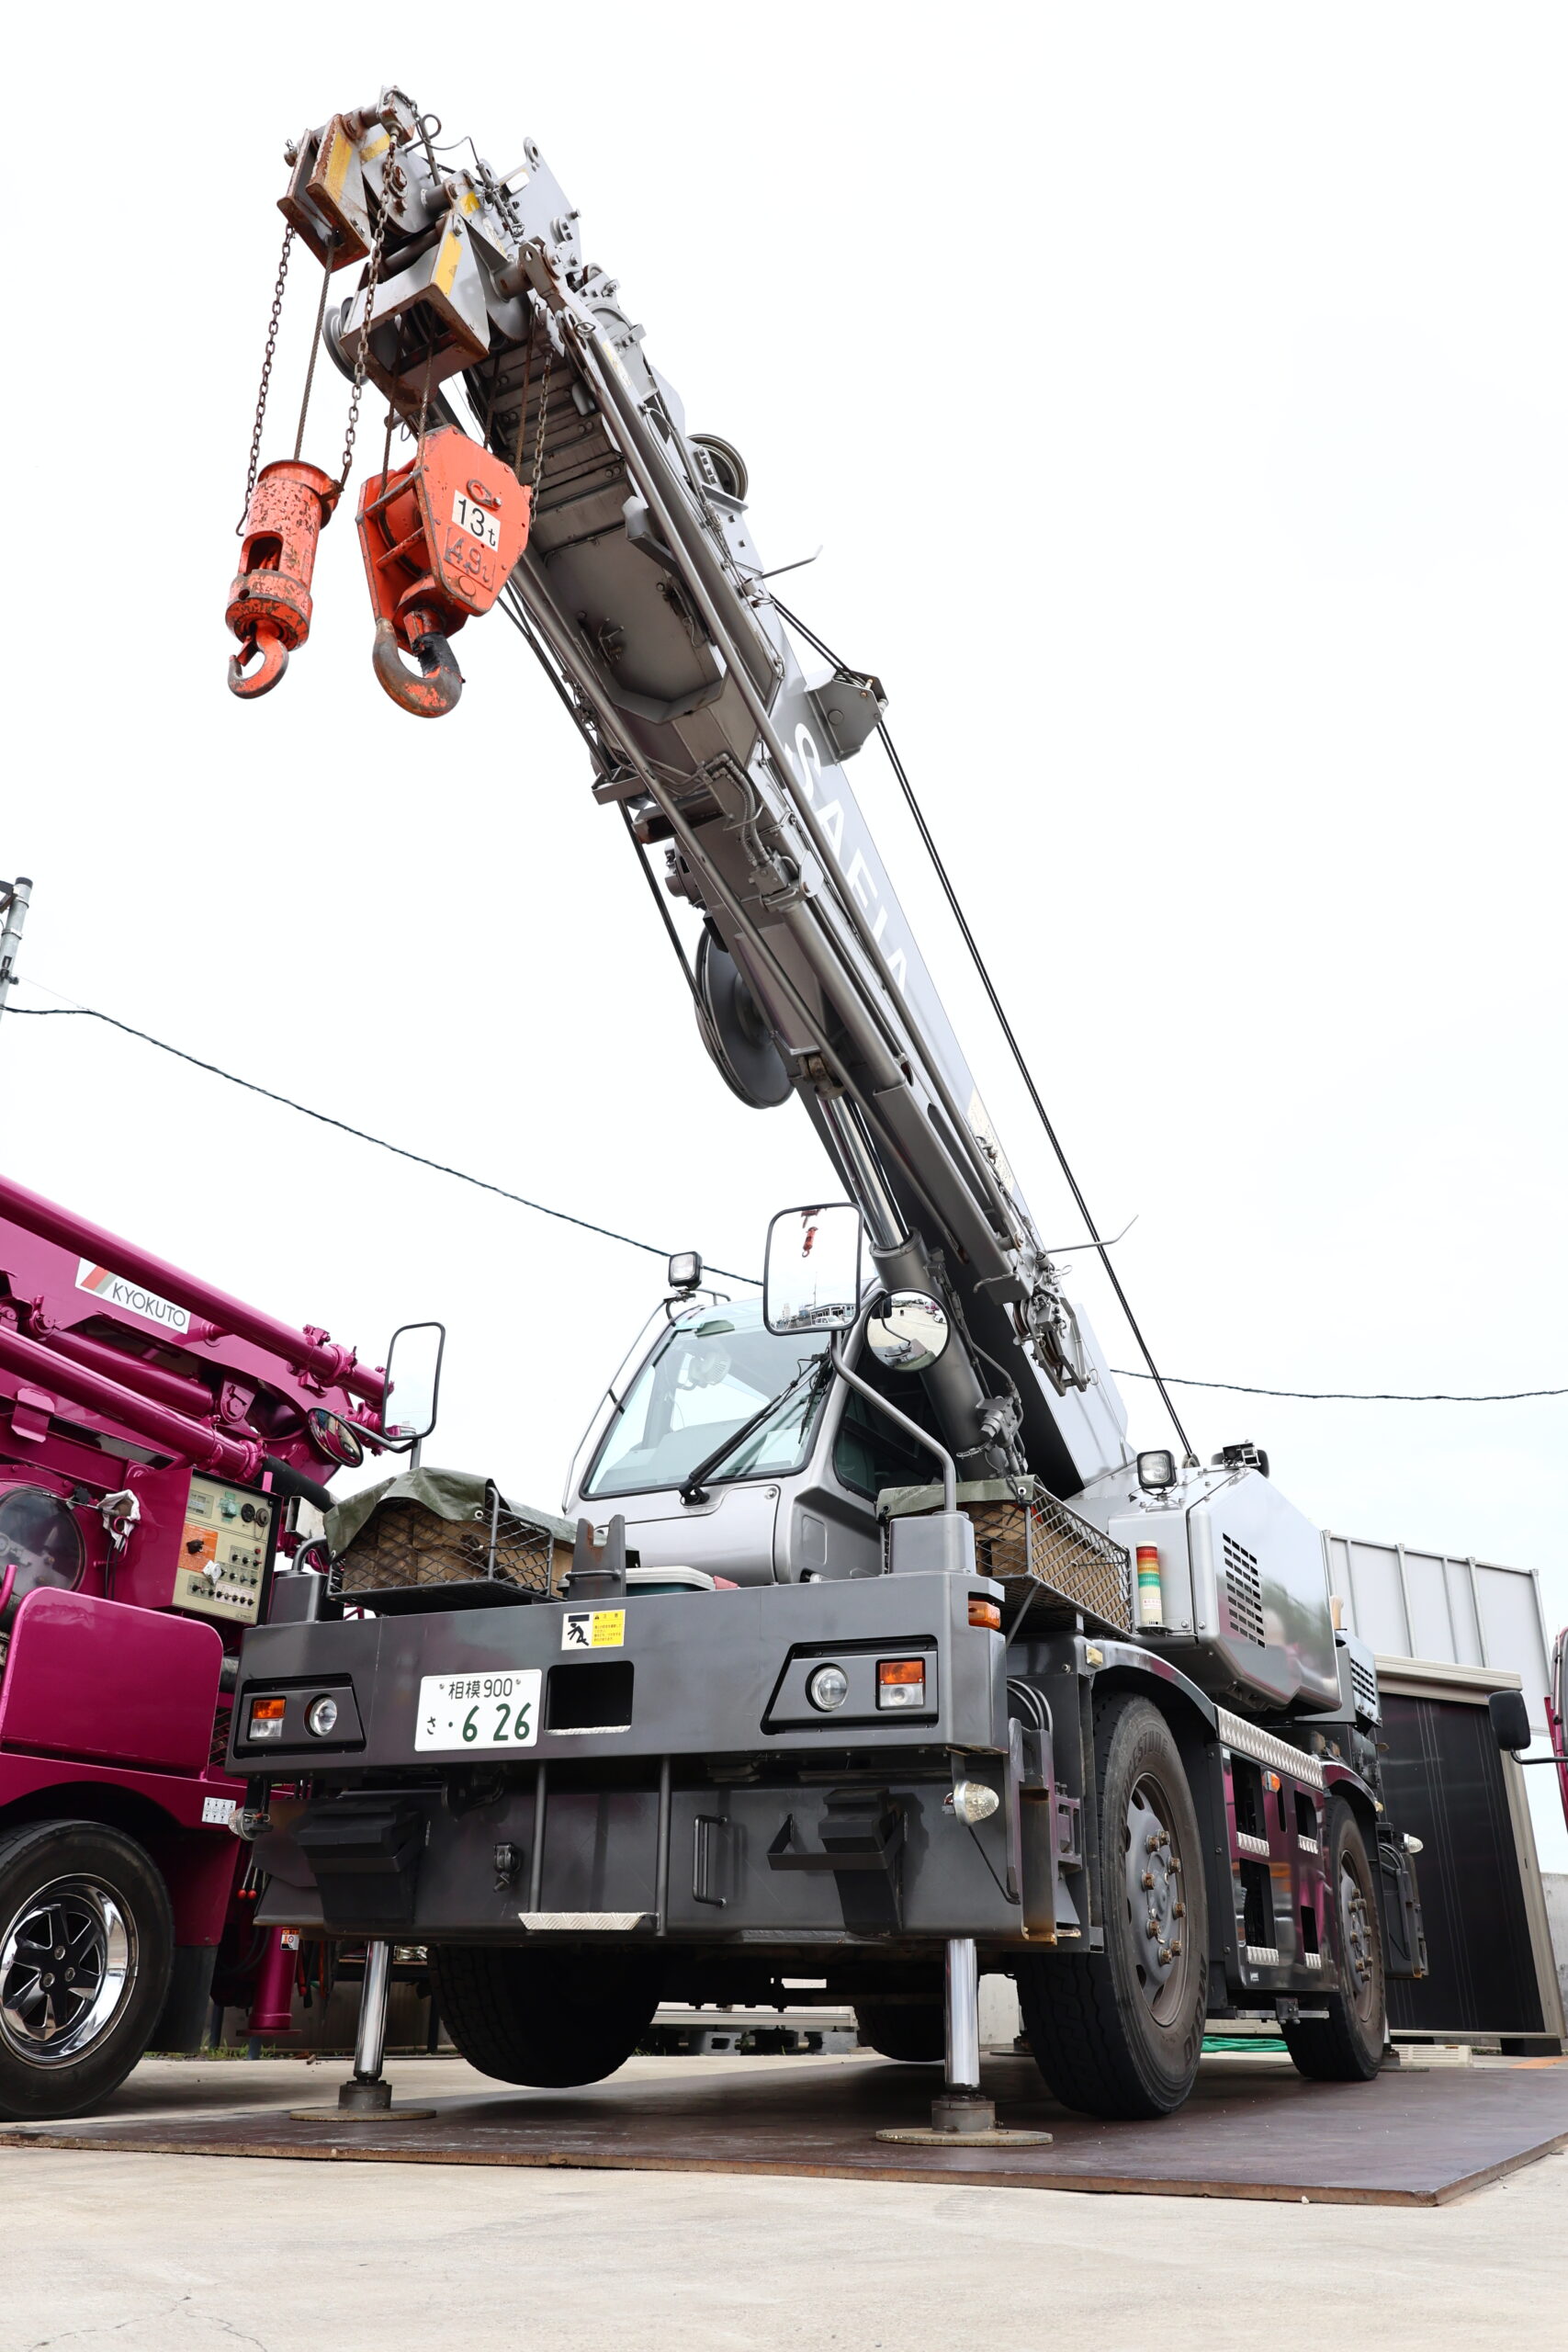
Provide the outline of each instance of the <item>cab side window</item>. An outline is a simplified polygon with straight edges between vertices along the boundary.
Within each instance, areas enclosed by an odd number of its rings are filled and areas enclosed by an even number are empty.
[[[837,1476],[844,1487],[873,1500],[885,1487],[928,1483],[938,1475],[933,1456],[852,1390],[848,1397],[834,1448],[833,1462]]]

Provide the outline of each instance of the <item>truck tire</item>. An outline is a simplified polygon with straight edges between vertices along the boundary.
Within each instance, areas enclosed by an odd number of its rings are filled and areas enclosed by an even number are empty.
[[[1069,2109],[1109,2120],[1153,2120],[1172,2113],[1189,2096],[1201,2052],[1207,2005],[1207,1917],[1201,1854],[1190,1791],[1171,1732],[1158,1711],[1145,1698],[1119,1693],[1096,1711],[1095,1748],[1106,1950],[1100,1954],[1021,1959],[1016,1975],[1023,2019],[1036,2064],[1053,2094]]]
[[[173,1915],[163,1877],[142,1847],[119,1830],[88,1820],[33,1823],[0,1835],[0,2118],[7,2121],[52,2120],[87,2113],[108,2098],[141,2058],[168,1995],[174,1951]]]
[[[870,2001],[853,2006],[860,2040],[881,2055],[893,2060],[915,2064],[942,2063],[945,2058],[945,2023],[942,2004],[898,2007]]]
[[[448,1944],[430,1948],[429,1968],[440,2017],[460,2053],[479,2071],[499,2080],[544,2087],[563,2087],[594,2083],[614,2073],[632,2055],[650,2023],[660,1996],[660,1970],[656,1957],[645,1953],[594,1950],[544,1951]]]
[[[1331,1943],[1341,1987],[1326,1997],[1327,2018],[1283,2024],[1281,2030],[1294,2065],[1307,2078],[1327,2081],[1370,2081],[1378,2075],[1386,2037],[1384,1967],[1375,1885],[1362,1832],[1350,1805],[1340,1796],[1330,1799],[1325,1833]]]

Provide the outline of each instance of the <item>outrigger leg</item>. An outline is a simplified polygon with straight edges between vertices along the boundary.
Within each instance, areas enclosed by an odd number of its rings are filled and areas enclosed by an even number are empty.
[[[432,2108],[392,2107],[391,2086],[382,2075],[392,1956],[391,1942],[380,1939],[367,1943],[352,2077],[340,2086],[336,2108],[290,2110],[291,2120],[320,2122],[333,2118],[341,2122],[389,2120],[394,2122],[428,2120],[436,2112]]]
[[[382,2075],[392,1949],[386,1939],[367,1943],[353,2074],[339,2088],[338,2102],[340,2109],[359,2113],[378,2113],[390,2109],[391,2087]]]
[[[877,2140],[909,2144],[1038,2145],[1051,2143],[1050,2132],[1014,2129],[997,2123],[994,2102],[981,2094],[979,2071],[978,1973],[976,1944],[973,1938],[954,1938],[946,1941],[944,1980],[945,2077],[941,2095],[932,2101],[929,2126],[886,2128],[875,2132]]]
[[[944,1990],[945,2060],[943,2086],[940,2096],[931,2102],[931,2129],[946,2132],[992,2132],[996,2127],[995,2103],[981,2094],[979,2067],[978,1976],[976,1944],[973,1938],[948,1939],[945,1949]]]

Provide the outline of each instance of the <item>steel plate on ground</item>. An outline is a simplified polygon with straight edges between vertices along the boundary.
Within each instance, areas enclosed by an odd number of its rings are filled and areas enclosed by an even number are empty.
[[[1008,2058],[987,2064],[984,2086],[1006,2124],[1049,2129],[1048,2147],[923,2148],[875,2141],[878,2127],[926,2121],[938,2073],[856,2056],[840,2060],[639,2060],[598,2086],[562,2091],[480,2091],[441,2097],[443,2061],[391,2065],[398,2098],[435,2104],[433,2120],[338,2128],[333,2120],[290,2120],[285,2107],[261,2108],[243,2078],[230,2095],[253,2100],[242,2111],[214,2112],[211,2068],[200,2114],[115,2117],[0,2132],[0,2144],[197,2154],[929,2180],[1027,2188],[1397,2205],[1441,2205],[1568,2143],[1568,2066],[1489,2065],[1450,2074],[1384,2075],[1367,2086],[1314,2085],[1263,2061],[1254,2070],[1236,2058],[1205,2062],[1194,2097],[1179,2115],[1159,2124],[1104,2124],[1070,2114],[1047,2098],[1030,2062]]]

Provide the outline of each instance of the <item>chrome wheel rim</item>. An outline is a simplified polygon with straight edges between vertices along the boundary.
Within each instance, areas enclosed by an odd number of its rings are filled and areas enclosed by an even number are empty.
[[[61,1879],[33,1892],[17,1910],[0,1938],[0,2041],[10,2053],[34,2066],[51,2067],[79,2058],[107,2032],[135,1982],[137,1949],[134,1925],[117,1894],[105,1883],[82,1875]]]
[[[1125,1886],[1134,1976],[1156,2022],[1169,2023],[1182,2009],[1189,1968],[1181,1858],[1170,1823],[1173,1809],[1160,1781],[1146,1774],[1139,1776],[1130,1792],[1122,1830]]]

